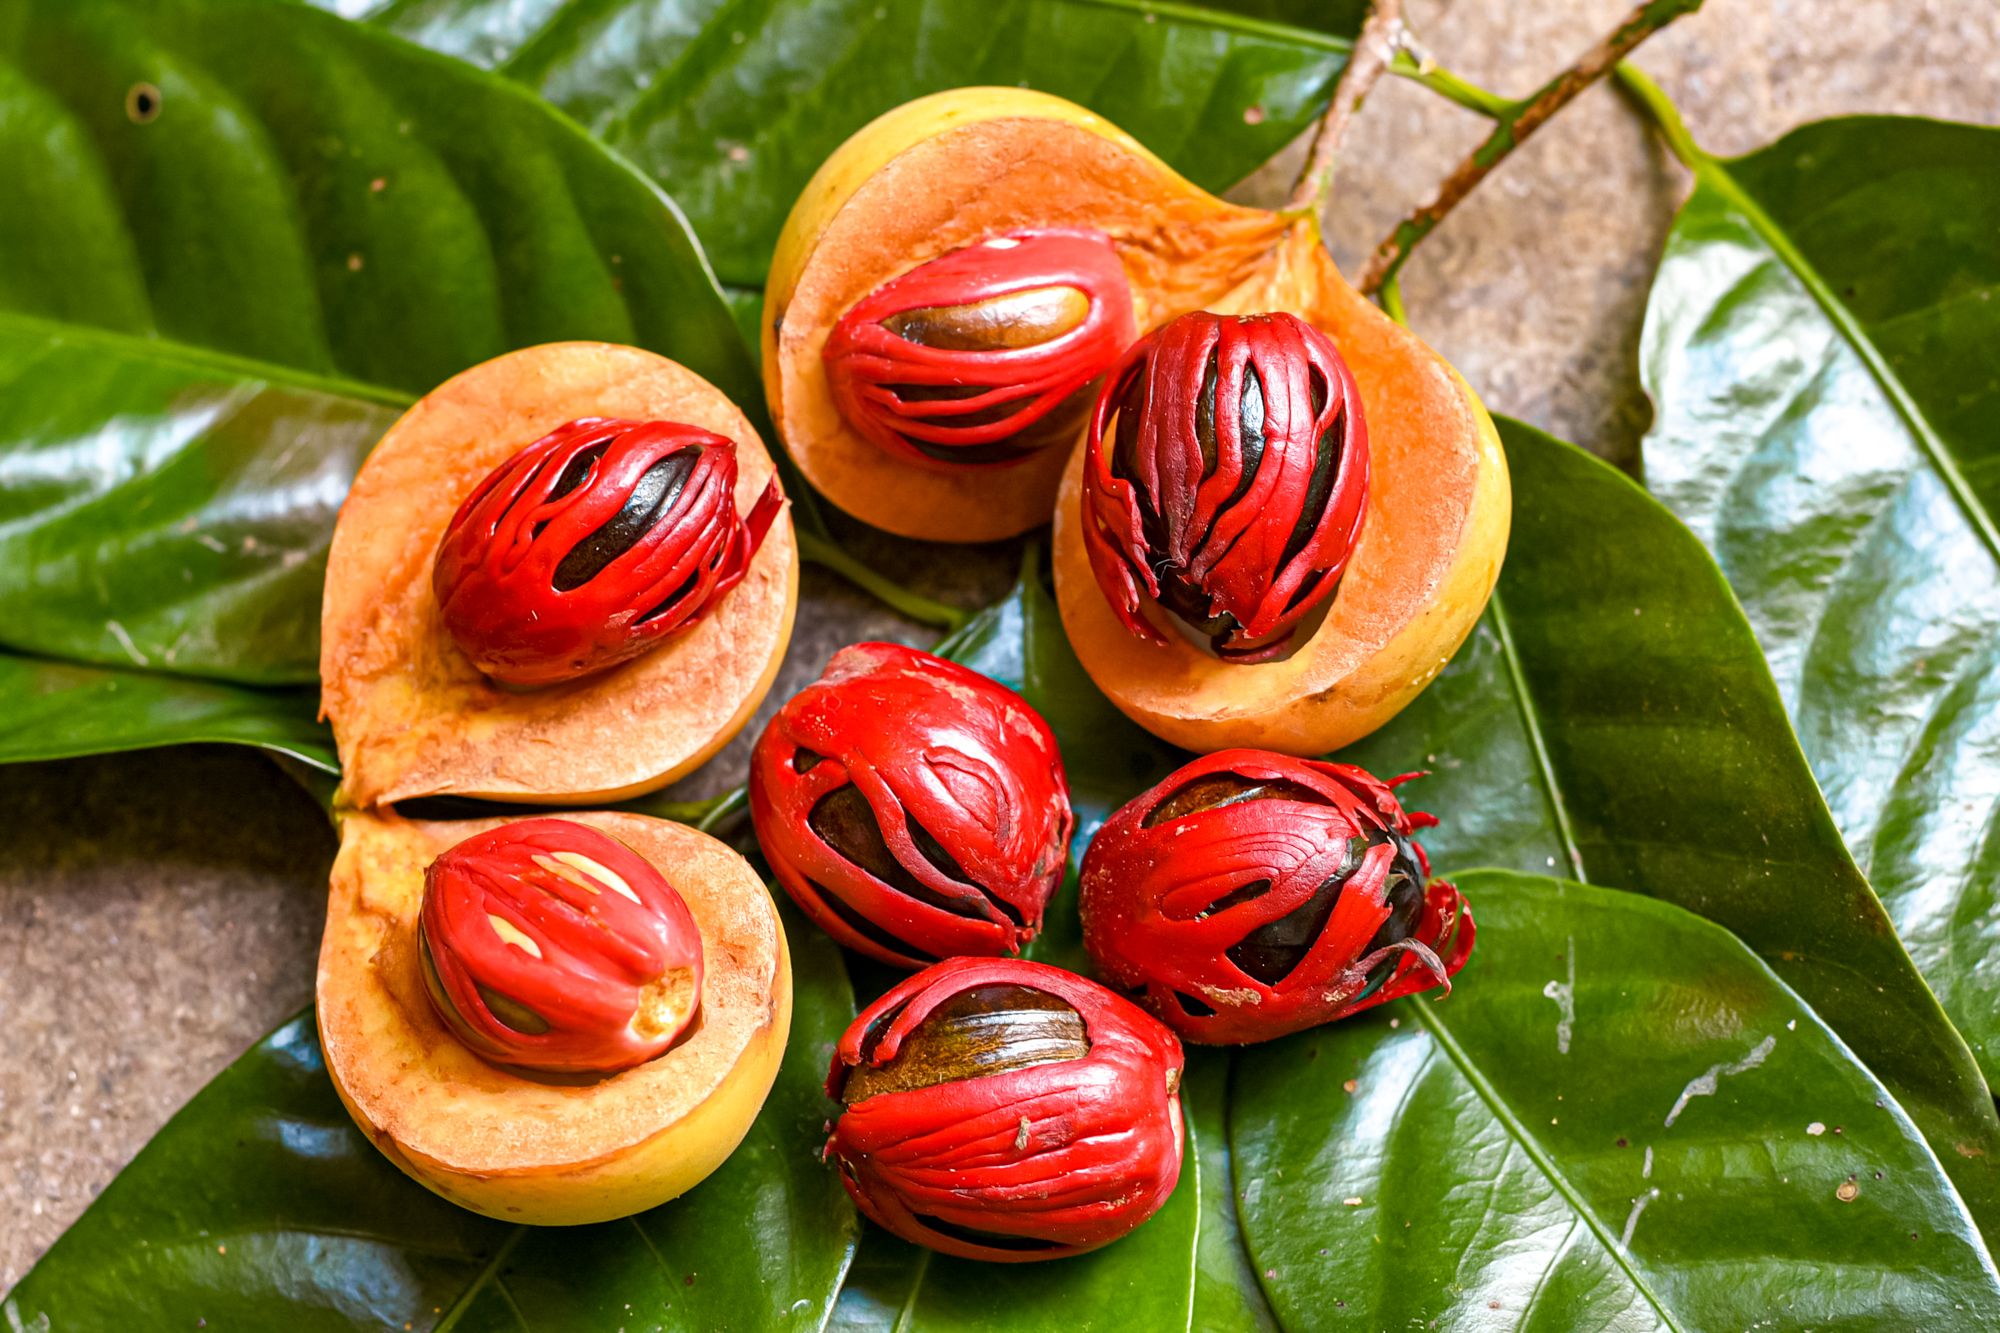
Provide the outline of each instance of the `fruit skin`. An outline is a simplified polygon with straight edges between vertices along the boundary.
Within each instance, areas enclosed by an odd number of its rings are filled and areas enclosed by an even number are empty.
[[[797,609],[798,556],[789,513],[779,513],[739,584],[707,616],[652,650],[587,679],[530,691],[510,691],[485,677],[446,632],[431,581],[433,557],[457,504],[519,445],[588,415],[685,422],[737,444],[736,509],[748,511],[776,471],[749,421],[718,389],[682,366],[640,349],[597,343],[560,343],[511,352],[466,371],[424,397],[392,427],[364,464],[341,511],[331,546],[322,611],[321,702],[339,744],[344,802],[364,808],[437,793],[544,804],[588,805],[642,795],[690,771],[720,749],[746,724],[776,677]]]
[[[1064,449],[1043,449],[1016,467],[972,471],[917,468],[895,460],[848,425],[836,407],[824,368],[823,348],[842,315],[886,283],[939,255],[1023,228],[1081,228],[1110,236],[1130,284],[1136,326],[1143,331],[1185,311],[1202,308],[1243,282],[1285,231],[1286,221],[1271,212],[1226,203],[1185,180],[1116,126],[1061,98],[1017,88],[962,88],[927,96],[890,111],[856,133],[820,167],[795,204],[777,246],[766,290],[762,357],[768,403],[785,445],[820,495],[859,519],[905,536],[948,542],[981,542],[1015,535],[1048,520],[1062,474]]]
[[[940,256],[883,285],[840,317],[822,353],[833,396],[846,423],[886,452],[915,466],[936,469],[1016,466],[1039,450],[1071,444],[1088,401],[1076,403],[1137,337],[1129,285],[1110,238],[1092,230],[1044,228],[1010,232]],[[1050,327],[1020,326],[1027,311],[1021,304],[1040,296],[1083,307],[1042,312]],[[984,326],[971,315],[1005,306],[1013,300],[1015,328]]]
[[[531,687],[575,679],[637,656],[700,619],[740,582],[784,501],[773,477],[745,518],[735,512],[736,445],[711,431],[677,422],[642,422],[589,417],[563,425],[497,466],[459,506],[439,545],[431,580],[447,631],[483,674],[509,685]]]
[[[962,666],[901,644],[865,643],[840,650],[820,679],[796,694],[767,725],[752,757],[748,797],[758,839],[779,881],[807,915],[843,945],[892,965],[914,969],[947,955],[1016,953],[1039,931],[1044,909],[1060,884],[1074,821],[1056,739],[1044,720],[1016,693]],[[877,867],[902,883],[893,883],[841,853],[814,825],[814,811],[848,787],[864,798],[891,864]],[[949,875],[932,858],[941,854],[961,872]]]
[[[612,1072],[653,1059],[668,1050],[694,1017],[703,978],[702,939],[684,900],[651,864],[612,837],[571,820],[534,818],[477,834],[443,853],[427,867],[420,921],[420,958],[436,1012],[471,1049],[502,1063],[538,1070]]]
[[[1477,624],[1500,573],[1512,513],[1505,452],[1483,406],[1446,362],[1348,286],[1321,245],[1313,222],[1303,219],[1256,278],[1209,307],[1219,314],[1290,309],[1333,339],[1354,376],[1368,425],[1369,493],[1362,533],[1323,620],[1284,660],[1247,665],[1223,662],[1174,634],[1164,646],[1137,638],[1124,627],[1094,576],[1083,537],[1083,450],[1073,456],[1055,515],[1052,562],[1059,610],[1070,642],[1094,683],[1130,718],[1167,742],[1199,752],[1254,746],[1308,757],[1336,750],[1374,731],[1401,710],[1441,672]]]
[[[1157,644],[1167,637],[1141,614],[1146,599],[1206,633],[1219,658],[1257,662],[1286,652],[1297,628],[1332,596],[1358,537],[1368,485],[1368,437],[1357,388],[1335,345],[1309,323],[1287,312],[1233,317],[1194,311],[1175,320],[1133,347],[1100,391],[1086,437],[1082,500],[1084,538],[1095,577],[1126,629]]]
[[[865,1009],[839,1042],[827,1085],[829,1095],[839,1101],[859,1072],[891,1066],[905,1047],[921,1044],[923,1020],[953,999],[980,988],[1021,987],[1046,994],[1074,1009],[1088,1037],[1087,1055],[859,1098],[836,1119],[825,1152],[840,1165],[843,1183],[863,1213],[895,1235],[950,1255],[1001,1262],[1025,1262],[1083,1253],[1124,1236],[1162,1207],[1177,1183],[1182,1156],[1182,1118],[1177,1094],[1184,1058],[1174,1034],[1134,1005],[1095,983],[1059,969],[1022,960],[955,958],[912,975]]]
[[[1266,1040],[1332,1021],[1399,997],[1450,984],[1471,953],[1476,933],[1469,909],[1451,884],[1428,879],[1428,860],[1411,835],[1436,819],[1406,812],[1388,784],[1353,766],[1250,750],[1230,750],[1193,761],[1118,810],[1095,836],[1082,862],[1080,910],[1085,946],[1105,979],[1140,994],[1141,1002],[1183,1037],[1203,1043],[1236,1044]],[[1314,921],[1315,904],[1328,915]]]
[[[417,924],[425,867],[450,846],[508,821],[421,822],[357,811],[342,816],[342,846],[334,865],[316,989],[316,1019],[334,1087],[357,1124],[400,1170],[458,1205],[501,1220],[551,1226],[595,1222],[643,1211],[693,1188],[730,1155],[760,1111],[778,1070],[790,1028],[792,981],[783,932],[768,892],[746,861],[727,846],[686,826],[632,814],[591,812],[569,816],[632,847],[678,887],[701,932],[707,959],[698,1026],[667,1053],[638,1067],[598,1078],[536,1076],[495,1065],[463,1046],[436,1016],[426,993],[418,952]]]

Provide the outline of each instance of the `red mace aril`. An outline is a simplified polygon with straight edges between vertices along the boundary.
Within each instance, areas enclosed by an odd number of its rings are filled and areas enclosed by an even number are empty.
[[[1091,230],[1044,229],[1014,232],[944,254],[885,284],[848,311],[828,336],[823,356],[835,405],[855,431],[895,456],[926,466],[1003,465],[1020,462],[1042,448],[1071,444],[1085,422],[1092,386],[1137,337],[1132,298],[1123,266],[1108,237]]]
[[[1059,752],[1049,726],[1018,694],[977,673],[918,649],[868,642],[840,650],[820,679],[795,695],[768,724],[753,754],[748,797],[759,843],[782,885],[809,916],[840,943],[905,969],[959,954],[997,955],[1019,951],[1040,929],[1044,909],[1060,883],[1074,822]]]
[[[567,423],[519,452],[488,475],[457,510],[440,544],[433,568],[433,587],[446,630],[482,673],[507,685],[536,686],[570,680],[633,658],[698,620],[741,580],[783,503],[775,478],[744,519],[735,508],[736,450],[733,441],[694,426],[669,422],[587,418]]]
[[[952,1255],[1007,1263],[1056,1258],[1097,1248],[1129,1233],[1158,1210],[1174,1190],[1182,1162],[1182,1122],[1177,1093],[1184,1063],[1180,1043],[1160,1022],[1106,988],[1057,968],[1019,960],[956,958],[907,978],[863,1011],[840,1040],[827,1087],[843,1106],[825,1150],[840,1166],[843,1183],[865,1215],[899,1237]]]
[[[1178,318],[1132,348],[1096,399],[1083,475],[1083,534],[1094,575],[1122,624],[1135,635],[1160,643],[1166,638],[1143,614],[1146,598],[1203,637],[1219,658],[1263,661],[1287,653],[1295,632],[1329,603],[1361,531],[1368,486],[1367,434],[1357,387],[1335,344],[1306,321],[1286,313],[1225,317],[1198,311]]]
[[[420,958],[432,1002],[441,1019],[470,1049],[498,1063],[545,1071],[610,1072],[641,1064],[665,1052],[686,1029],[698,1007],[703,977],[703,947],[698,929],[683,899],[648,861],[605,833],[562,819],[520,820],[464,840],[437,858],[427,869],[419,925]]]
[[[1388,784],[1353,766],[1243,749],[1219,752],[1185,766],[1114,814],[1093,840],[1082,863],[1080,910],[1086,947],[1105,980],[1130,990],[1183,1037],[1208,1044],[1263,1041],[1337,1019],[1395,998],[1449,984],[1471,953],[1475,932],[1469,909],[1451,884],[1428,880],[1428,860],[1412,835],[1436,820],[1405,811]]]

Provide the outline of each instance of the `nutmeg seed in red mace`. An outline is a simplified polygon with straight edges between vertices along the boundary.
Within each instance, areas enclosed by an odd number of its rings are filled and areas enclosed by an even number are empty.
[[[612,1072],[646,1062],[665,1052],[689,1025],[699,1005],[704,971],[701,935],[685,902],[650,863],[612,836],[562,818],[517,821],[467,839],[441,854],[427,869],[419,925],[420,958],[428,990],[439,1016],[468,1047],[494,1062],[545,1071]]]
[[[856,1018],[837,1047],[827,1093],[844,1104],[826,1148],[861,1212],[897,1236],[948,1254],[1008,1263],[1057,1258],[1098,1248],[1127,1234],[1161,1208],[1179,1180],[1183,1123],[1177,1093],[1184,1063],[1179,1041],[1158,1021],[1106,988],[1055,967],[1019,960],[957,958],[918,972],[885,994]]]
[[[436,552],[432,583],[445,628],[481,672],[507,685],[540,686],[577,678],[633,658],[696,622],[741,580],[784,501],[774,478],[745,519],[735,510],[736,454],[734,442],[698,427],[670,422],[588,418],[570,422],[523,449],[489,474],[457,510]]]
[[[1124,627],[1141,638],[1163,643],[1166,637],[1143,614],[1148,600],[1207,640],[1216,656],[1235,661],[1262,661],[1286,653],[1297,630],[1330,601],[1360,535],[1367,497],[1369,456],[1360,396],[1346,364],[1330,338],[1288,312],[1230,317],[1195,311],[1174,320],[1132,348],[1099,393],[1088,433],[1082,485],[1083,537],[1095,578]]]
[[[1082,861],[1080,910],[1086,947],[1105,980],[1129,990],[1184,1038],[1209,1044],[1263,1041],[1340,1018],[1395,998],[1449,984],[1468,958],[1476,936],[1470,911],[1453,885],[1428,879],[1429,862],[1413,834],[1437,822],[1430,815],[1406,813],[1391,787],[1353,766],[1239,748],[1196,759],[1120,809],[1098,832]]]
[[[1060,884],[1074,822],[1057,742],[1045,721],[1018,694],[971,670],[920,650],[888,643],[862,643],[837,652],[820,679],[794,695],[768,724],[753,754],[748,786],[750,807],[759,843],[783,887],[817,924],[845,946],[899,967],[917,968],[947,956],[1015,953],[1039,932],[1045,907]]]
[[[856,431],[890,454],[925,467],[1003,466],[1021,462],[1039,450],[1073,443],[1090,410],[1090,390],[1137,336],[1131,292],[1121,261],[1108,237],[1090,229],[1052,229],[1016,231],[944,254],[892,280],[855,305],[833,328],[822,354],[836,408]]]

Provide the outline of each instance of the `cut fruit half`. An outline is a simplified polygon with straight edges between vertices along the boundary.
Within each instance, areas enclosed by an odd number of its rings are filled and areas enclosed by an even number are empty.
[[[322,709],[332,724],[343,765],[343,801],[358,808],[441,794],[544,803],[602,803],[642,794],[686,774],[721,748],[742,728],[770,688],[789,640],[796,608],[798,559],[789,513],[778,516],[741,581],[699,622],[631,661],[577,680],[534,690],[505,689],[483,676],[446,633],[432,588],[432,565],[440,539],[460,503],[496,465],[559,426],[584,416],[677,421],[711,430],[737,444],[736,508],[746,514],[775,473],[772,461],[751,425],[719,389],[672,361],[639,349],[599,343],[561,343],[519,350],[469,369],[426,396],[390,429],[362,469],[341,511],[331,547],[322,617]]]
[[[653,864],[684,899],[701,933],[706,966],[695,1020],[676,1044],[652,1061],[610,1076],[539,1076],[490,1064],[459,1042],[431,1007],[420,963],[417,927],[428,863],[461,840],[511,821],[418,822],[353,812],[343,818],[342,845],[333,870],[317,983],[317,1019],[329,1073],[354,1120],[400,1169],[441,1196],[488,1217],[544,1225],[578,1224],[626,1216],[681,1195],[716,1169],[736,1147],[765,1102],[787,1041],[793,995],[784,932],[767,890],[746,860],[721,842],[684,825],[632,814],[588,812],[570,817],[618,839]]]

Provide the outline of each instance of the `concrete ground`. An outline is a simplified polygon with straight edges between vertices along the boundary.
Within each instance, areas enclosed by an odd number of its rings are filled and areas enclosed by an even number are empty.
[[[323,816],[265,761],[245,751],[188,749],[0,770],[0,1291],[10,1287],[175,1109],[250,1043],[308,1001],[333,840]],[[1629,464],[1649,416],[1634,361],[1650,272],[1686,180],[1614,92],[1587,93],[1504,166],[1416,253],[1402,284],[1413,326],[1458,366],[1491,406]],[[1897,112],[2000,123],[2000,6],[1984,0],[1715,0],[1653,41],[1636,59],[1678,100],[1699,140],[1714,152],[1745,152],[1805,120],[1857,112]],[[1335,252],[1350,266],[1482,135],[1483,122],[1393,78],[1375,92],[1348,145],[1329,221]],[[1523,93],[1566,64],[1627,10],[1629,0],[1408,0],[1411,23],[1444,65],[1499,92]],[[867,637],[924,637],[828,576],[807,570],[798,634],[770,707],[817,673],[837,646]],[[1012,552],[869,544],[869,557],[928,591],[974,606],[1005,590]],[[693,781],[709,791],[740,781],[747,743],[740,741]],[[1298,150],[1245,184],[1243,196],[1268,203],[1285,190]]]

